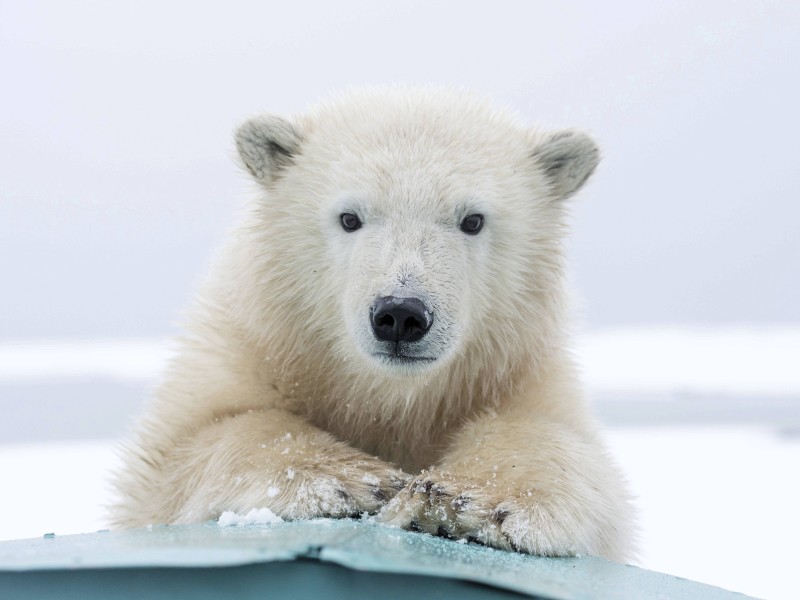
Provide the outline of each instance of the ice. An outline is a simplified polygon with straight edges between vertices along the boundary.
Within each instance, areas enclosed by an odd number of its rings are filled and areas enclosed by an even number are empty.
[[[45,379],[67,380],[101,378],[127,382],[151,382],[157,379],[172,353],[172,343],[168,340],[153,338],[134,339],[25,341],[16,342],[0,340],[0,382],[33,382]]]
[[[221,514],[217,522],[219,526],[224,527],[236,526],[257,525],[280,523],[284,521],[268,508],[264,507],[259,509],[253,508],[245,515],[240,515],[232,511],[226,511]]]
[[[800,395],[800,371],[797,367],[800,350],[800,326],[758,327],[737,326],[733,327],[651,327],[600,329],[577,338],[576,357],[582,368],[582,379],[587,388],[595,392],[616,394],[625,393],[675,393],[742,395]]]
[[[278,487],[274,486],[270,486],[267,490],[267,496],[271,498],[273,498],[279,494],[280,493],[280,489]]]

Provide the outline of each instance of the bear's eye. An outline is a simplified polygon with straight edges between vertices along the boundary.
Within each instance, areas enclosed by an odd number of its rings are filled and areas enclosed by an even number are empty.
[[[340,221],[343,229],[348,232],[352,232],[357,230],[362,227],[362,223],[357,215],[350,213],[344,213],[340,215]]]
[[[482,229],[484,221],[483,215],[479,214],[473,214],[465,217],[460,224],[460,228],[462,232],[472,235],[477,234]]]

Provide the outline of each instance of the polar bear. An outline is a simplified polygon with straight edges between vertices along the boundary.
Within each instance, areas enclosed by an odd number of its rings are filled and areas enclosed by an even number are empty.
[[[624,561],[631,548],[631,508],[622,478],[606,453],[584,403],[568,348],[562,249],[566,200],[579,190],[598,164],[598,148],[586,134],[571,130],[549,133],[525,126],[513,114],[469,93],[436,88],[393,87],[356,90],[336,96],[291,119],[266,114],[245,122],[234,135],[241,163],[257,184],[258,196],[213,267],[190,312],[181,347],[127,449],[115,484],[121,498],[112,515],[118,527],[199,522],[218,517],[225,510],[244,512],[265,506],[286,519],[369,515],[386,524],[538,555],[559,556],[586,554]]]

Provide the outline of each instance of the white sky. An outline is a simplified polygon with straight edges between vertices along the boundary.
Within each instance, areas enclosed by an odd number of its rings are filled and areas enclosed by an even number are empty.
[[[159,335],[174,330],[172,324],[250,185],[233,164],[232,127],[257,111],[295,112],[333,89],[366,83],[433,82],[472,87],[516,109],[531,123],[588,128],[601,143],[605,160],[592,182],[574,203],[573,276],[590,327],[655,323],[783,323],[800,321],[800,235],[798,147],[800,83],[793,75],[800,63],[800,2],[785,2],[551,3],[506,2],[288,3],[231,2],[218,6],[193,2],[31,2],[0,2],[0,268],[5,286],[0,298],[0,338]]]

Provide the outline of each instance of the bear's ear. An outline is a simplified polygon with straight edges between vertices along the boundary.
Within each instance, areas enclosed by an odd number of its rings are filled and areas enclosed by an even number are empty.
[[[580,189],[594,171],[599,162],[599,149],[595,142],[586,134],[572,130],[566,130],[547,135],[546,139],[538,145],[532,156],[543,171],[549,182],[552,190],[557,199],[562,200],[568,198]]]
[[[276,179],[284,169],[292,163],[295,157],[299,152],[302,139],[299,131],[295,126],[283,118],[271,115],[262,115],[248,120],[238,128],[235,134],[235,142],[240,157],[247,169],[259,183],[268,184]]]

